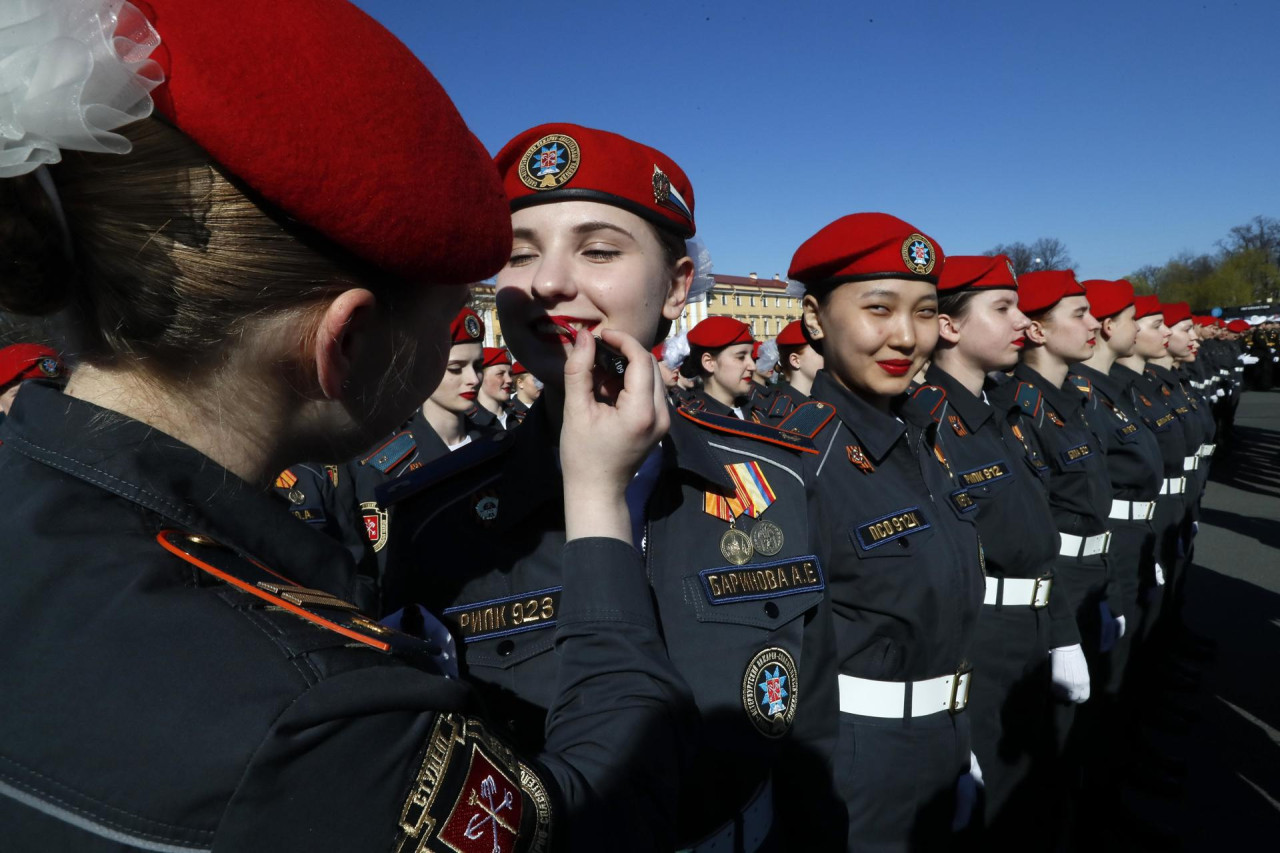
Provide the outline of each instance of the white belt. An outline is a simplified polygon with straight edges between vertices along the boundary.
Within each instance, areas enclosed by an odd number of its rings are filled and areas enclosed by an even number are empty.
[[[988,576],[985,581],[984,605],[1014,605],[1029,606],[1037,610],[1047,606],[1053,581],[1051,576],[1036,578],[998,578]]]
[[[1176,477],[1174,478],[1166,478],[1162,485],[1160,495],[1184,494],[1185,490],[1186,482],[1186,477]]]
[[[1234,369],[1237,372],[1243,372],[1244,368],[1243,366],[1235,366]]]
[[[1190,456],[1184,457],[1184,471],[1193,471],[1197,469],[1199,459],[1198,455],[1192,455]]]
[[[1198,455],[1203,458],[1212,456],[1216,448],[1216,444],[1211,444],[1207,443],[1201,445],[1198,451]]]
[[[840,711],[844,713],[891,719],[907,717],[906,706],[907,683],[872,680],[840,674],[838,680]],[[968,702],[972,670],[965,670],[958,673],[911,683],[911,717],[922,717],[946,711],[957,713],[964,710]]]
[[[1109,550],[1110,531],[1087,537],[1082,537],[1064,533],[1060,533],[1060,555],[1070,557],[1084,557],[1104,554]]]
[[[1116,520],[1132,520],[1139,521],[1150,520],[1153,516],[1155,508],[1155,502],[1112,500],[1109,518]]]
[[[773,810],[771,778],[764,783],[741,812],[741,849],[746,853],[754,853],[761,848],[772,827]],[[692,847],[683,848],[677,853],[734,853],[738,831],[739,819],[735,818]]]

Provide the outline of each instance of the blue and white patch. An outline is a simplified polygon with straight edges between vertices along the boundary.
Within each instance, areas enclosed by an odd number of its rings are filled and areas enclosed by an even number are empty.
[[[825,590],[826,586],[825,578],[816,555],[809,555],[744,566],[729,566],[704,570],[698,573],[709,604],[719,605],[737,602],[775,598],[808,592]]]
[[[456,606],[444,610],[442,615],[462,641],[467,644],[556,626],[562,586],[557,586],[500,598]]]
[[[540,191],[556,189],[569,181],[579,168],[581,157],[579,145],[572,137],[562,134],[551,134],[540,139],[527,149],[518,170],[518,178],[530,189]]]
[[[901,252],[902,258],[909,271],[918,275],[927,275],[933,271],[936,261],[936,251],[930,240],[918,233],[914,233],[903,242]]]
[[[855,541],[865,552],[881,546],[889,542],[927,530],[931,525],[918,505],[899,510],[876,519],[858,525],[854,531]]]
[[[742,702],[747,715],[758,731],[770,738],[782,737],[789,730],[795,718],[800,691],[797,667],[791,655],[781,647],[769,647],[757,653],[748,665],[742,683]]]

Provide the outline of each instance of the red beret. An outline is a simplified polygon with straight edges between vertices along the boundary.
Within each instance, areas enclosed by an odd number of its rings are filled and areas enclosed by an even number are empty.
[[[779,346],[803,346],[809,343],[804,334],[801,320],[794,320],[786,325],[779,334],[776,341]]]
[[[462,344],[482,341],[484,335],[484,323],[477,313],[469,307],[463,307],[452,322],[450,327],[452,344]]]
[[[1126,280],[1111,281],[1107,280],[1089,280],[1082,283],[1090,306],[1090,313],[1096,318],[1100,319],[1113,316],[1134,303],[1134,295],[1132,285]]]
[[[688,341],[691,347],[712,350],[743,343],[754,343],[749,325],[728,316],[716,316],[705,319],[697,324],[688,334]]]
[[[948,256],[938,283],[938,289],[940,293],[968,288],[990,288],[1017,289],[1018,281],[1011,262],[1008,257],[1002,254],[991,256]]]
[[[1193,315],[1193,321],[1195,325],[1204,327],[1213,326],[1215,323],[1215,318],[1207,315]]]
[[[42,345],[27,343],[19,343],[0,349],[0,388],[17,381],[29,379],[52,379],[64,376],[65,372],[57,353],[53,350]]]
[[[1135,318],[1138,319],[1148,316],[1161,313],[1161,306],[1157,296],[1153,295],[1137,295],[1134,300],[1135,310]]]
[[[665,341],[664,341],[651,348],[651,353],[657,361],[661,362],[664,357],[663,349],[664,351]]]
[[[1071,270],[1047,270],[1025,273],[1019,279],[1019,294],[1018,307],[1025,314],[1036,314],[1050,309],[1062,299],[1068,296],[1084,294],[1085,290],[1077,281]]]
[[[1226,329],[1229,324],[1220,317],[1215,320],[1215,325],[1219,328]]]
[[[1236,319],[1226,323],[1225,327],[1229,332],[1238,333],[1242,333],[1246,332],[1251,328],[1248,322],[1242,319]]]
[[[482,367],[486,368],[501,365],[511,365],[512,362],[509,351],[504,348],[485,347],[483,350],[483,363]]]
[[[882,213],[859,213],[846,216],[828,225],[803,243],[793,256],[788,275],[810,287],[829,286],[847,282],[888,278],[921,279],[936,283],[943,268],[944,255],[936,243],[913,226],[893,216]]]
[[[154,92],[159,111],[265,201],[369,263],[396,276],[420,283],[466,283],[486,278],[501,268],[510,255],[510,217],[499,179],[484,148],[463,121],[449,97],[422,63],[386,29],[346,0],[149,0],[147,12],[162,41],[155,57],[165,70],[165,83]]]
[[[529,373],[528,369],[523,364],[516,362],[512,363],[511,375],[514,376],[524,375]]]
[[[1165,324],[1171,328],[1177,323],[1191,318],[1191,311],[1188,303],[1182,302],[1176,303],[1162,304],[1161,308]]]
[[[662,152],[617,134],[571,124],[555,123],[533,127],[508,142],[495,158],[512,210],[542,203],[570,200],[596,201],[620,207],[688,238],[695,234],[693,186],[681,168]]]

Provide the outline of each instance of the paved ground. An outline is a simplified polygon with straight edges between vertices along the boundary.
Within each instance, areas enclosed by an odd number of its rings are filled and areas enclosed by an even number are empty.
[[[1280,391],[1245,393],[1239,409],[1233,453],[1215,459],[1195,548],[1196,565],[1188,576],[1187,622],[1193,629],[1217,640],[1216,655],[1183,671],[1201,674],[1198,690],[1171,690],[1166,695],[1165,724],[1147,733],[1158,751],[1186,761],[1186,772],[1179,786],[1177,772],[1127,793],[1140,817],[1136,835],[1137,847],[1193,850],[1280,850]]]

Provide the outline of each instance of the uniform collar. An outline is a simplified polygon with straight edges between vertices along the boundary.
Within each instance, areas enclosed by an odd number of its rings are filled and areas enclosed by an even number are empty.
[[[885,458],[892,447],[906,432],[906,425],[896,417],[878,410],[833,379],[824,369],[817,373],[812,391],[812,398],[830,403],[834,406],[841,421],[861,442],[864,449],[876,463]],[[906,399],[904,395],[894,402],[899,403]]]
[[[322,589],[350,600],[354,595],[355,568],[351,556],[340,543],[319,534],[291,516],[284,504],[267,491],[246,482],[190,446],[150,426],[59,392],[52,387],[29,382],[19,395],[4,428],[5,447],[136,504],[164,518],[164,525],[203,535],[246,554],[304,586]]]
[[[1109,401],[1118,401],[1122,395],[1123,385],[1119,380],[1090,366],[1080,363],[1073,367],[1070,374],[1084,377],[1089,380],[1094,387],[1101,390]]]
[[[1030,384],[1043,394],[1053,408],[1061,415],[1083,410],[1085,399],[1083,395],[1073,388],[1054,387],[1047,379],[1029,366],[1020,362],[1014,370],[1014,377]]]
[[[1138,380],[1142,378],[1141,374],[1124,365],[1117,362],[1112,365],[1109,375],[1114,380],[1123,388],[1133,387]]]
[[[702,403],[705,411],[714,414],[737,418],[738,415],[733,408],[725,406],[724,404],[707,394],[704,389],[700,388],[694,391],[694,397]]]
[[[955,378],[932,362],[927,369],[925,374],[926,382],[940,387],[946,392],[948,406],[957,412],[970,432],[976,432],[993,413],[991,406],[973,394]]]

